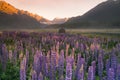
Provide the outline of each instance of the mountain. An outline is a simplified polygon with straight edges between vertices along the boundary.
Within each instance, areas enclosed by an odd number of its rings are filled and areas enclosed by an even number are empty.
[[[70,18],[54,18],[54,19],[50,21],[50,20],[43,23],[46,24],[49,26],[62,24],[66,22],[68,22],[66,21]]]
[[[4,1],[0,1],[0,29],[9,29],[13,28],[16,29],[28,29],[32,28],[30,29],[35,28],[40,28],[45,26],[46,25],[42,23],[46,22],[50,21],[36,14],[29,13],[28,11],[20,10],[15,8],[15,7]]]
[[[9,14],[17,14],[19,10],[14,7],[13,6],[9,4],[4,1],[1,0],[0,3],[0,12],[6,13]]]
[[[45,24],[43,23],[48,22],[51,21],[47,19],[42,17],[43,16],[36,15],[38,14],[33,14],[27,11],[21,10],[19,12],[20,14],[24,14],[36,19],[38,21],[40,21],[38,22]]]
[[[54,18],[52,22],[52,24],[61,24],[65,23],[68,19],[69,18]]]
[[[71,18],[65,23],[59,26],[62,26],[60,27],[73,28],[120,28],[120,0],[109,0],[104,2],[103,2],[98,5],[86,13],[84,15]]]

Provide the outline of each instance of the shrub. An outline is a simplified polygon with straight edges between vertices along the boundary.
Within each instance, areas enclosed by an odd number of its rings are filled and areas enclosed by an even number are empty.
[[[66,33],[65,29],[64,28],[60,28],[58,32],[59,33]]]

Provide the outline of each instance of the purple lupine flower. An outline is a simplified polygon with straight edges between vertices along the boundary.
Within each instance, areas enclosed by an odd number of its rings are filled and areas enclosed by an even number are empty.
[[[102,80],[103,67],[103,59],[101,53],[98,58],[98,74],[100,78],[100,80]]]
[[[44,80],[43,77],[42,73],[40,71],[39,77],[38,75],[38,80]]]
[[[109,68],[109,70],[107,80],[115,80],[114,68],[113,70],[113,68]]]
[[[72,65],[69,63],[67,63],[66,68],[66,76],[65,80],[72,80]]]
[[[120,80],[120,64],[118,64],[117,67],[116,78],[118,80]]]
[[[59,76],[60,78],[63,74],[64,70],[64,50],[62,50],[60,54],[60,56],[58,62],[58,68]]]
[[[56,64],[58,67],[58,63],[59,55],[59,47],[60,43],[58,42],[57,41],[56,48]]]
[[[110,59],[107,59],[106,62],[106,73],[107,75],[110,67]]]
[[[39,51],[38,56],[39,56],[38,69],[39,71],[38,71],[39,73],[38,73],[38,76],[40,72],[43,72],[43,69],[46,68],[44,67],[46,62],[45,56],[43,54],[41,51]],[[44,67],[44,68],[43,67]]]
[[[82,42],[80,45],[80,51],[83,52],[84,52],[85,48],[85,46]]]
[[[17,62],[17,50],[15,49],[13,53],[13,63],[16,64]]]
[[[39,57],[43,60],[39,63],[42,65],[42,70],[41,68],[42,75],[46,75],[47,77],[48,69],[47,57],[43,55],[44,56]]]
[[[98,59],[98,54],[99,56],[98,52],[99,50],[95,48],[94,55],[95,60],[97,63]]]
[[[101,55],[103,59],[105,53],[103,49],[100,49],[99,52]]]
[[[25,55],[22,61],[21,62],[21,66],[22,64],[25,68],[25,71],[27,67],[26,64],[27,64],[26,61],[26,57]]]
[[[84,80],[84,65],[82,63],[81,67],[78,72],[77,76],[77,80]]]
[[[96,68],[96,62],[94,61],[92,62],[93,70],[94,75],[92,76],[94,76],[94,80],[95,80]]]
[[[48,77],[49,69],[49,64],[47,63],[45,63],[45,76]]]
[[[95,79],[94,74],[93,66],[90,66],[88,70],[88,75],[87,80],[95,80],[94,77]]]
[[[35,70],[33,70],[32,73],[32,79],[30,80],[39,80],[37,78],[37,74]]]
[[[6,68],[6,64],[8,60],[8,52],[5,44],[3,44],[2,47],[2,60],[1,58],[2,62],[1,60],[2,64],[2,68],[5,72]]]
[[[113,68],[115,72],[114,72],[116,75],[117,65],[117,58],[114,51],[110,54],[112,55],[111,58],[111,68]]]
[[[20,68],[20,80],[26,80],[26,71],[24,65],[21,65]]]
[[[116,46],[117,50],[120,51],[120,44],[119,42]]]
[[[28,67],[29,59],[29,52],[26,48],[26,61]]]
[[[39,55],[36,53],[34,56],[33,68],[36,72],[38,76],[39,75],[40,69],[41,68],[40,65]]]
[[[73,60],[72,56],[67,56],[66,61],[66,63],[70,63],[73,67],[74,62],[74,58]]]
[[[78,55],[77,66],[76,70],[75,71],[75,76],[77,79],[78,73],[83,63],[83,65],[85,65],[85,61],[84,58],[81,58],[81,55]]]
[[[55,72],[56,74],[56,54],[57,53],[53,52],[51,54],[50,64],[50,68],[49,73],[50,80],[56,80],[55,74],[56,76]]]
[[[89,58],[89,54],[88,51],[85,51],[85,67],[84,65],[85,69],[86,73],[87,71]]]

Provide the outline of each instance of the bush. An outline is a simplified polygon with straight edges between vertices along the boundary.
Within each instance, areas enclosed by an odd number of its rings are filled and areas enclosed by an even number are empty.
[[[58,32],[59,33],[66,33],[65,29],[64,28],[60,28]]]

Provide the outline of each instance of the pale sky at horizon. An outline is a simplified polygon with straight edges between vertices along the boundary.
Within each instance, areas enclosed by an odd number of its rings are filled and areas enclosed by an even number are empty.
[[[52,20],[53,19],[56,17],[61,18],[68,17],[66,18],[71,17],[73,17],[82,15],[86,12],[100,3],[104,1],[107,1],[105,0],[3,0],[11,4],[17,8],[20,9],[26,10],[32,13],[37,14],[44,17],[45,18]]]

